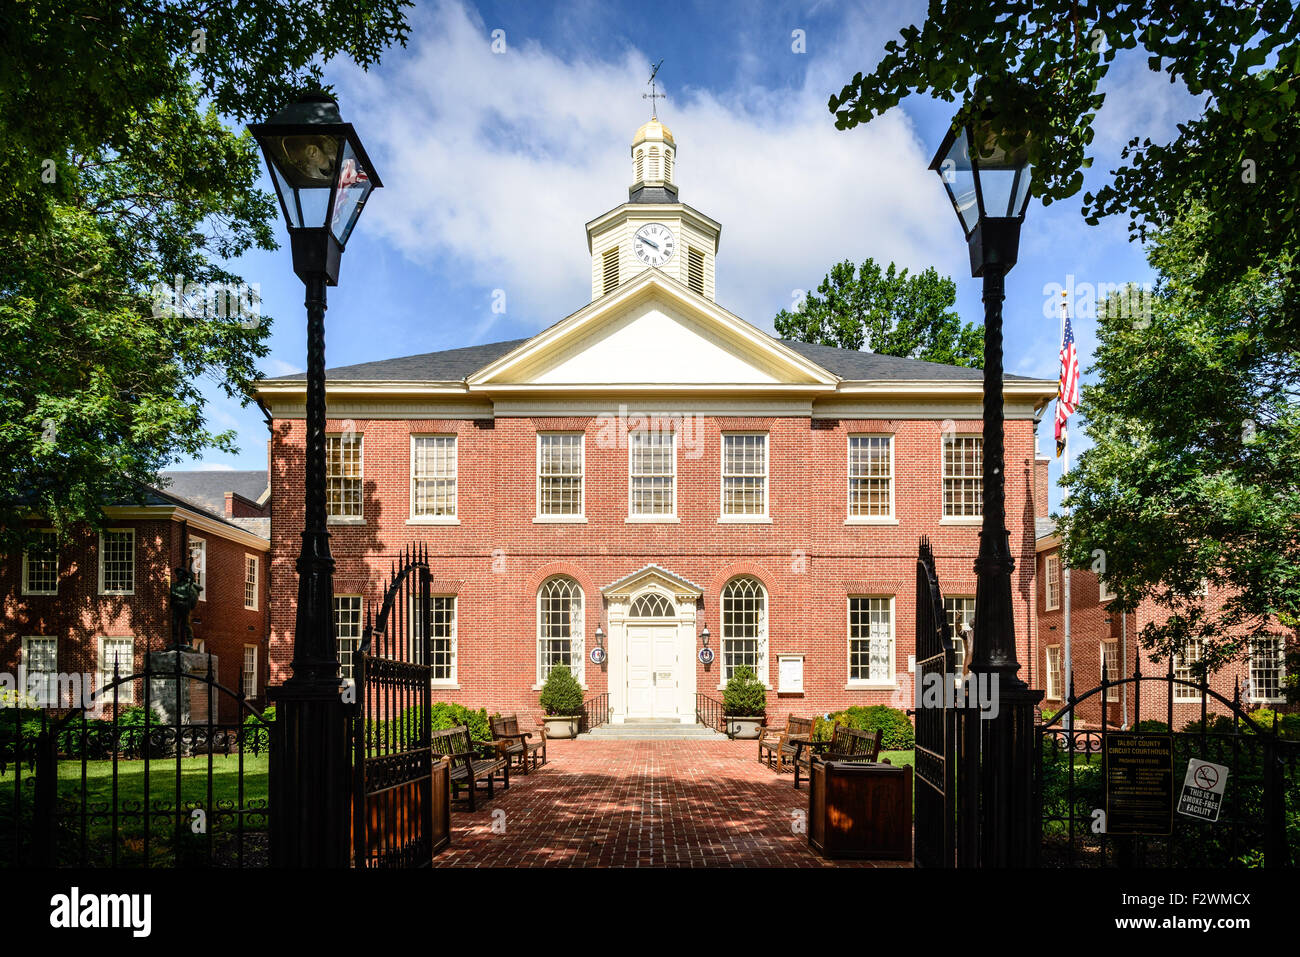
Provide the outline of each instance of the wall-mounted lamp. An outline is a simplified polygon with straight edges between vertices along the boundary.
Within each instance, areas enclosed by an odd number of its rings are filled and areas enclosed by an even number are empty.
[[[711,634],[706,624],[699,636],[704,647],[708,647],[711,635]]]
[[[605,634],[599,623],[595,629],[595,633],[594,635],[597,647],[604,648],[604,640]]]

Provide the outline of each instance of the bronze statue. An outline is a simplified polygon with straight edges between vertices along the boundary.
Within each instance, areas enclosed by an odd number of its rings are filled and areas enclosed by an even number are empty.
[[[193,650],[193,636],[189,616],[197,604],[200,592],[195,575],[191,568],[193,561],[192,556],[183,567],[177,569],[170,590],[171,628],[172,645],[187,651]]]

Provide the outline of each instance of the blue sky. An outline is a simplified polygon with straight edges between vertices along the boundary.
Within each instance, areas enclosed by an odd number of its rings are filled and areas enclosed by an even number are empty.
[[[345,118],[355,124],[386,186],[373,196],[349,244],[327,314],[327,362],[340,365],[530,335],[581,307],[591,298],[584,224],[627,198],[630,136],[648,115],[646,79],[650,64],[662,58],[660,114],[679,144],[677,179],[682,200],[723,223],[717,278],[717,302],[770,332],[774,316],[842,259],[892,261],[916,270],[932,266],[956,279],[962,318],[981,321],[980,284],[970,277],[965,245],[939,179],[926,168],[951,116],[952,106],[919,95],[856,131],[836,132],[825,101],[858,71],[868,71],[903,25],[924,20],[924,4],[891,0],[853,4],[759,3],[473,3],[417,1],[408,48],[389,50],[383,65],[367,74],[344,62],[327,67]],[[1059,338],[1055,286],[1153,281],[1141,249],[1129,241],[1121,218],[1089,228],[1079,214],[1081,195],[1048,207],[1030,203],[1018,263],[1007,279],[1006,370],[1055,379]],[[1120,54],[1108,80],[1086,187],[1096,189],[1134,134],[1165,142],[1197,106],[1182,87],[1146,70],[1145,57]],[[260,285],[263,312],[273,319],[267,376],[301,370],[305,362],[303,294],[285,247],[248,256],[236,265],[246,281]],[[264,468],[266,430],[256,405],[243,408],[208,389],[210,424],[239,431],[241,452],[179,463],[180,468]],[[1095,321],[1079,300],[1073,322],[1084,366],[1095,344]],[[1051,452],[1051,421],[1040,426],[1040,450]],[[495,30],[504,31],[505,52],[491,51]],[[795,30],[803,31],[806,52],[795,52]],[[504,293],[505,313],[491,309]]]

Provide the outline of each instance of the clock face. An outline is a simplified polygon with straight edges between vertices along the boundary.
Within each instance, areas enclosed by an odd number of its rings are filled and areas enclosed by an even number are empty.
[[[655,267],[661,266],[671,258],[675,250],[675,239],[670,229],[661,223],[651,223],[641,227],[635,234],[633,242],[636,255],[642,262]]]

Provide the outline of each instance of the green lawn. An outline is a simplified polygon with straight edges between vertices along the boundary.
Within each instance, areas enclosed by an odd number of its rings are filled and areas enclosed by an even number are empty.
[[[212,801],[239,803],[239,756],[212,756]],[[207,778],[208,756],[181,758],[181,802],[208,805]],[[175,800],[176,759],[159,758],[149,761],[149,800],[171,806]],[[111,803],[113,794],[113,762],[108,760],[86,761],[85,799],[92,803]],[[145,762],[141,760],[120,760],[117,764],[117,801],[143,801],[145,793]],[[268,790],[268,755],[244,755],[243,802],[267,799]],[[82,762],[76,759],[64,759],[59,762],[59,797],[76,799],[81,793]]]
[[[914,750],[898,751],[888,751],[882,750],[880,754],[880,759],[888,759],[889,763],[899,766],[914,766]]]

